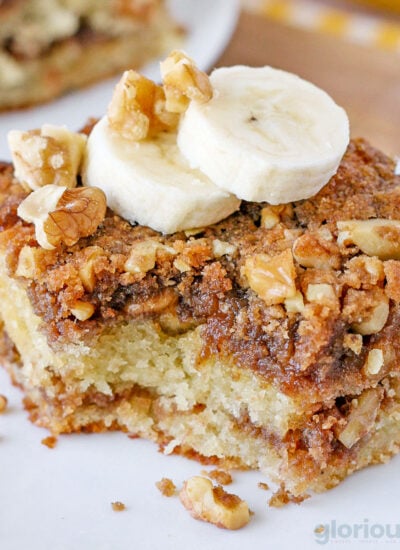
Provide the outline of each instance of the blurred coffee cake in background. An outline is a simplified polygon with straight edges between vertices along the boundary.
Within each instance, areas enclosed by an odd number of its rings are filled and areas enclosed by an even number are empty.
[[[73,0],[0,0],[0,110],[24,107],[50,100],[70,90],[84,86],[119,72],[124,69],[138,67],[177,43],[181,32],[170,17],[164,0],[101,0],[81,2]]]

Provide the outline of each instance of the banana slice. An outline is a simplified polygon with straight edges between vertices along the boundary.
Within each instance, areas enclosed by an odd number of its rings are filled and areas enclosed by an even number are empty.
[[[235,65],[235,67],[216,69],[210,77],[214,92],[213,98],[205,104],[192,102],[183,117],[178,134],[178,146],[192,167],[198,168],[220,187],[245,200],[278,204],[307,198],[317,193],[336,171],[349,141],[349,125],[346,113],[324,91],[292,74],[269,67],[255,68]]]
[[[92,130],[88,140],[86,157],[82,177],[85,185],[99,187],[106,193],[108,206],[121,216],[131,222],[137,222],[164,233],[169,233],[216,223],[238,209],[240,202],[235,196],[217,187],[202,172],[190,168],[176,146],[176,133],[161,133],[149,140],[137,141],[124,139],[110,129],[107,118],[103,117]]]

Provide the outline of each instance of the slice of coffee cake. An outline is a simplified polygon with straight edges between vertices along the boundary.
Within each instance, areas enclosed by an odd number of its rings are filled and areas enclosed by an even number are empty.
[[[0,312],[4,324],[2,358],[14,381],[23,388],[31,420],[55,433],[118,429],[156,441],[166,453],[179,453],[229,467],[259,468],[299,499],[307,491],[331,488],[356,469],[386,460],[398,450],[400,402],[400,340],[397,332],[400,316],[400,184],[393,161],[363,141],[348,142],[347,116],[324,92],[288,73],[269,68],[217,69],[208,79],[183,52],[174,52],[162,65],[162,87],[131,71],[125,73],[114,94],[108,113],[86,136],[48,125],[39,130],[9,134],[14,165],[0,164]]]
[[[110,211],[92,236],[80,239],[76,245],[46,250],[37,245],[32,224],[22,223],[16,209],[26,193],[13,177],[12,165],[1,164],[1,272],[0,285],[1,313],[5,327],[3,361],[14,381],[25,390],[25,403],[33,421],[55,433],[119,429],[158,441],[166,453],[174,452],[231,465],[259,468],[296,495],[310,489],[320,491],[335,485],[348,474],[371,463],[382,462],[398,451],[400,402],[399,375],[400,343],[398,335],[400,288],[400,211],[399,178],[394,175],[394,162],[362,141],[352,141],[337,173],[318,195],[308,200],[277,207],[244,202],[240,210],[221,222],[197,231],[164,236],[148,228],[131,225]]]

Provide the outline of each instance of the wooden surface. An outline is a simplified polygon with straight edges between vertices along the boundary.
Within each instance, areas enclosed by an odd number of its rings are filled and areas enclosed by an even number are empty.
[[[334,37],[290,27],[249,13],[245,13],[241,16],[237,30],[230,44],[217,65],[247,64],[255,66],[270,65],[294,72],[323,88],[349,113],[352,136],[362,136],[389,154],[400,156],[400,54],[386,52],[345,42]]]

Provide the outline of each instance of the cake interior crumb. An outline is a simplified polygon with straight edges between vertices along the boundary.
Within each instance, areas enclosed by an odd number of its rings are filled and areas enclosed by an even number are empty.
[[[310,497],[310,495],[306,494],[296,496],[287,491],[283,484],[281,484],[280,488],[275,492],[269,500],[268,503],[270,507],[274,507],[279,508],[291,503],[299,504]]]
[[[172,480],[168,478],[162,478],[160,481],[156,482],[156,486],[159,490],[163,496],[170,497],[174,496],[176,493],[176,487]]]
[[[206,476],[221,485],[228,485],[232,483],[233,481],[232,475],[230,473],[223,470],[217,469],[215,469],[210,471],[202,470],[201,474]]]
[[[41,443],[49,448],[53,449],[56,445],[58,440],[57,439],[57,438],[53,436],[49,436],[41,440]]]
[[[126,510],[126,506],[123,502],[119,501],[115,501],[111,503],[111,506],[114,512],[120,512]]]

